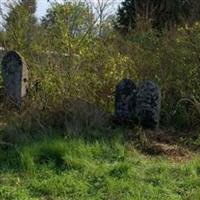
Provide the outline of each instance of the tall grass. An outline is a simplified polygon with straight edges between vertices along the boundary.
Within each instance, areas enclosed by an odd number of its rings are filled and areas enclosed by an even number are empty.
[[[25,145],[19,146],[16,154],[15,150],[10,151],[10,156],[6,158],[1,156],[0,161],[1,172],[0,177],[1,182],[0,189],[0,199],[53,199],[57,200],[64,199],[142,199],[198,199],[200,186],[199,177],[200,162],[198,157],[194,157],[193,160],[182,163],[177,163],[166,158],[162,157],[151,157],[142,155],[129,145],[126,144],[120,137],[116,136],[113,140],[94,140],[90,142],[80,138],[78,139],[68,138],[64,140],[57,138],[48,139],[44,141],[35,142],[30,145]]]

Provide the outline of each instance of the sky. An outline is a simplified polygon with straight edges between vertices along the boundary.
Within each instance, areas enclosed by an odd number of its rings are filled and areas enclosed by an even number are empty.
[[[36,14],[39,18],[45,15],[47,8],[48,10],[49,4],[48,2],[47,4],[47,0],[36,0],[38,1],[37,4],[37,10]]]
[[[47,0],[37,0],[37,10],[36,15],[40,18],[45,15],[46,11],[50,5],[50,3],[47,3]],[[118,6],[121,0],[114,0],[114,3],[116,7]],[[58,2],[62,2],[62,0],[57,0]],[[98,0],[91,0],[95,2],[96,1]]]
[[[50,6],[50,3],[47,2],[47,0],[37,0],[37,7],[36,16],[40,19],[45,15],[47,10]],[[117,7],[122,0],[113,0],[114,5],[115,6],[111,8],[113,12],[114,9],[115,11]],[[3,3],[7,2],[11,2],[15,0],[0,0],[1,9],[2,8],[4,13],[6,12],[5,8],[2,7]],[[58,2],[63,2],[63,0],[55,0]],[[99,0],[89,0],[91,1],[95,2],[94,3],[98,1]],[[0,23],[2,19],[1,18],[0,16]],[[50,0],[51,2],[54,0]],[[100,0],[103,1],[105,0]],[[1,24],[0,26],[1,28]]]

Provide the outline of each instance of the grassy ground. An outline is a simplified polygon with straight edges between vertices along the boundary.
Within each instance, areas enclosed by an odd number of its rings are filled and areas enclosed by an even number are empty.
[[[200,200],[200,156],[194,155],[191,159],[180,162],[175,161],[166,156],[152,156],[139,153],[131,144],[124,141],[123,137],[118,135],[110,140],[101,139],[89,141],[79,138],[49,138],[16,147],[3,148],[0,153],[0,199],[5,200],[31,200],[42,199],[46,200],[91,199],[120,200],[125,199],[129,200],[140,199],[150,200],[161,199],[165,200],[169,199],[174,200],[183,199]]]

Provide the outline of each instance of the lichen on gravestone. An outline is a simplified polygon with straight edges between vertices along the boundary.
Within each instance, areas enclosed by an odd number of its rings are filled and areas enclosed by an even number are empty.
[[[24,97],[27,95],[28,85],[28,68],[26,63],[22,56],[17,52],[15,51],[8,51],[2,60],[2,73],[5,90],[6,97],[13,103],[18,106],[20,106]]]
[[[132,80],[128,79],[123,79],[123,80],[119,82],[120,83],[116,86],[115,95],[115,117],[118,123],[122,124],[126,124],[130,122],[133,122],[135,118],[135,114],[136,96],[136,91],[137,91],[135,83]]]
[[[159,123],[160,114],[161,100],[161,94],[160,89],[154,82],[150,81],[144,81],[138,88],[136,104],[136,114],[139,122],[142,127],[147,128],[154,128],[158,127]]]

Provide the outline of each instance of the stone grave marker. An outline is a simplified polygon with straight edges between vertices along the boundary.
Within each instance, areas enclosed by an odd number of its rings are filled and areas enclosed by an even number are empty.
[[[141,126],[145,128],[156,128],[159,124],[160,111],[161,101],[161,94],[160,89],[154,82],[150,81],[144,81],[138,88],[136,104],[136,112],[137,118]]]
[[[122,124],[126,124],[130,122],[133,122],[135,117],[135,113],[136,97],[136,91],[137,91],[135,83],[132,80],[128,79],[123,79],[123,80],[119,82],[120,83],[116,86],[115,95],[115,117],[118,123]]]
[[[2,74],[5,88],[5,92],[8,99],[18,106],[20,106],[23,98],[27,95],[28,83],[28,69],[27,65],[25,61],[21,55],[15,51],[11,51],[7,53],[6,54],[2,60]]]

